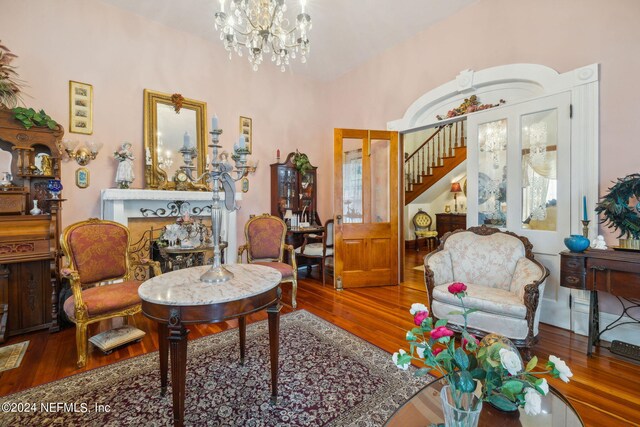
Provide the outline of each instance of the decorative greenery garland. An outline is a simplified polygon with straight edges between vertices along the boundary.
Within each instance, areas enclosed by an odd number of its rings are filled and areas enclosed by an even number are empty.
[[[619,238],[629,238],[640,239],[640,202],[634,207],[629,206],[629,200],[633,197],[640,200],[640,174],[632,174],[623,178],[619,178],[616,184],[609,188],[609,193],[602,198],[595,210],[598,215],[602,214],[601,223],[620,231]]]
[[[293,159],[293,163],[295,164],[296,168],[300,173],[301,175],[305,175],[307,171],[312,169],[310,162],[307,155],[303,153],[299,153],[297,149]]]

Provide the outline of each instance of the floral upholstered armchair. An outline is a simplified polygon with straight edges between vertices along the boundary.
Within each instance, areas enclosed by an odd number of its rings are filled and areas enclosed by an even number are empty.
[[[84,367],[87,359],[87,329],[89,324],[116,317],[131,316],[141,311],[141,301],[138,295],[138,288],[143,281],[133,280],[133,271],[136,265],[144,265],[150,267],[155,275],[161,275],[159,263],[152,261],[133,263],[129,255],[130,236],[127,227],[118,223],[95,218],[69,225],[63,232],[60,239],[63,251],[69,262],[68,267],[62,269],[61,274],[70,280],[72,295],[64,301],[63,309],[70,320],[76,324],[77,367]],[[119,283],[101,284],[121,279]]]
[[[435,318],[448,320],[451,328],[459,330],[464,321],[462,315],[449,313],[461,311],[460,300],[446,290],[449,284],[462,281],[467,287],[467,295],[464,299],[465,308],[478,310],[468,315],[468,330],[480,337],[489,333],[496,333],[507,337],[520,347],[530,348],[536,341],[540,312],[540,298],[544,291],[544,282],[549,273],[543,265],[534,259],[531,243],[526,238],[510,232],[503,232],[498,229],[481,226],[452,232],[445,235],[438,249],[426,256],[424,260],[426,285],[432,312]]]
[[[287,232],[287,227],[283,220],[275,216],[264,214],[252,218],[245,224],[245,232],[246,244],[238,247],[238,263],[242,263],[242,255],[246,251],[246,258],[248,263],[261,265],[277,269],[282,275],[281,283],[289,282],[292,283],[292,307],[296,309],[297,277],[297,268],[294,249],[292,245],[285,244],[285,239]],[[285,251],[289,251],[289,264],[285,263]]]

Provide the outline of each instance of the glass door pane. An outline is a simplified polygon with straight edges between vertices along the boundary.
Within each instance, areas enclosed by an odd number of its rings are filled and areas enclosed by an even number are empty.
[[[343,165],[343,201],[344,223],[363,223],[363,156],[363,139],[349,139],[345,138],[343,141],[342,151]]]
[[[478,125],[479,162],[478,167],[478,224],[484,224],[494,227],[506,227],[507,197],[507,120],[503,119]]]
[[[375,223],[390,222],[389,201],[389,181],[390,159],[390,140],[371,140],[370,153],[371,183],[371,222]]]
[[[556,231],[557,225],[557,147],[558,141],[557,134],[558,124],[557,109],[544,111],[521,115],[522,155],[522,218],[523,228],[534,230]]]

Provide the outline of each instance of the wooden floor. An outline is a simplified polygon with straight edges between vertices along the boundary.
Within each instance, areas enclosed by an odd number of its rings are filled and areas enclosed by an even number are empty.
[[[586,338],[568,331],[541,324],[540,339],[533,352],[544,361],[552,353],[565,360],[574,372],[574,376],[569,384],[553,379],[549,382],[564,394],[575,407],[587,426],[621,426],[640,425],[640,364],[624,360],[604,350],[597,351],[590,358],[585,355]],[[298,306],[331,322],[391,353],[405,347],[404,333],[413,326],[408,309],[413,302],[426,302],[426,294],[423,283],[423,273],[411,268],[421,262],[424,252],[418,253],[408,250],[404,284],[396,287],[369,288],[336,292],[329,284],[325,287],[316,279],[307,279],[301,269],[298,296]],[[15,337],[9,340],[9,344],[27,340],[32,341],[20,367],[0,374],[0,397],[9,394],[84,371],[157,350],[158,346],[155,325],[139,314],[132,323],[142,330],[150,331],[140,343],[130,345],[109,355],[104,355],[97,350],[91,352],[86,369],[75,369],[75,333],[72,327],[55,334],[41,332]],[[237,322],[231,321],[226,323],[193,327],[188,339],[195,339],[237,326]],[[92,335],[111,326],[106,322],[91,330]],[[250,317],[249,322],[266,319],[266,312]],[[290,287],[285,285],[284,302],[290,302]],[[292,308],[285,306],[283,313],[290,312]]]

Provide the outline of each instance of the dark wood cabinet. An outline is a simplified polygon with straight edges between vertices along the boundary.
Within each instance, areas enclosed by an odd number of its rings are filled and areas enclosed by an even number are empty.
[[[609,250],[589,249],[581,254],[567,251],[561,252],[560,286],[568,288],[590,291],[589,330],[589,337],[587,354],[591,354],[593,345],[598,343],[600,333],[598,299],[598,291],[606,292],[612,295],[631,300],[640,300],[640,253]],[[609,329],[613,328],[609,324]]]
[[[297,169],[293,161],[295,153],[291,152],[287,157],[285,162],[271,164],[271,214],[283,218],[287,210],[291,210],[292,214],[305,216],[301,221],[313,223],[320,224],[317,212],[317,167],[312,166],[303,176]]]
[[[438,232],[438,238],[442,238],[446,233],[459,229],[467,229],[466,220],[466,213],[436,213],[436,229]]]
[[[4,341],[6,334],[14,335],[39,329],[49,328],[53,331],[58,329],[57,315],[58,311],[57,295],[59,279],[59,237],[61,225],[61,199],[52,199],[48,190],[48,180],[60,177],[61,152],[58,144],[64,132],[60,126],[53,130],[46,128],[32,128],[27,130],[13,118],[11,111],[0,109],[0,216],[0,342]],[[35,199],[42,212],[30,215]]]

